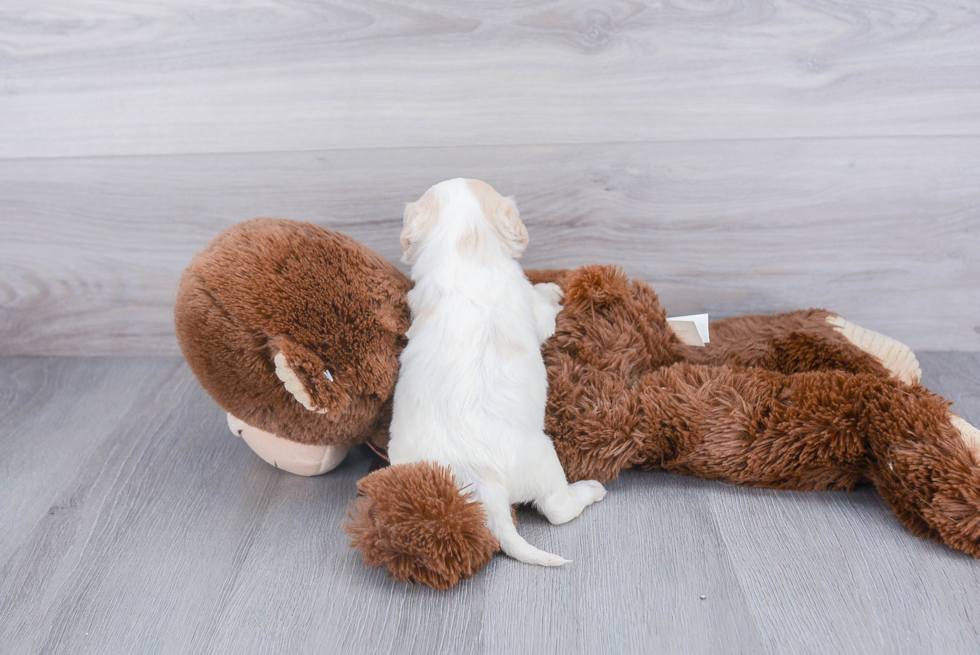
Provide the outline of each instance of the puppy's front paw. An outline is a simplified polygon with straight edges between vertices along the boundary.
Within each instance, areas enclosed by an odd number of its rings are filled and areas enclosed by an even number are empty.
[[[557,308],[560,308],[564,293],[560,286],[554,283],[539,283],[534,285],[536,290],[540,293],[542,297]]]

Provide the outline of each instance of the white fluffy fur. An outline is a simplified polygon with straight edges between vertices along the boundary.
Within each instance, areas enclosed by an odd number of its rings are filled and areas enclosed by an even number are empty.
[[[554,332],[562,291],[554,284],[531,285],[516,261],[528,239],[514,204],[482,183],[457,178],[434,185],[421,200],[407,207],[402,244],[415,286],[407,295],[413,318],[394,394],[389,449],[391,464],[426,461],[448,466],[462,486],[471,490],[487,511],[489,527],[507,554],[524,562],[548,566],[563,565],[567,560],[532,547],[518,533],[510,515],[512,503],[533,503],[553,524],[564,523],[578,516],[586,506],[606,495],[604,487],[594,480],[569,485],[550,439],[544,432],[547,379],[539,345]],[[488,206],[501,213],[491,216],[483,215]]]

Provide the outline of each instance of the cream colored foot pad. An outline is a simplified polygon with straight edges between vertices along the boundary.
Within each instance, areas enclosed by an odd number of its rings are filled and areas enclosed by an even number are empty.
[[[899,380],[909,384],[918,382],[921,376],[921,370],[914,354],[908,346],[894,339],[877,332],[863,328],[839,316],[831,315],[826,319],[835,329],[856,346],[874,357]]]
[[[951,420],[952,425],[959,431],[963,440],[973,456],[974,462],[980,462],[980,430],[969,423],[957,415],[952,415]]]

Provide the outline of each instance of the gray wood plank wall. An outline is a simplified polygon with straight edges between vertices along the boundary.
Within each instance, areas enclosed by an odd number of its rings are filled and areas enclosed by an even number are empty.
[[[401,207],[441,178],[479,177],[517,198],[531,233],[527,266],[574,266],[595,261],[622,264],[627,272],[655,284],[670,313],[710,311],[715,317],[822,305],[923,349],[980,350],[980,3],[939,0],[828,2],[572,2],[565,0],[471,4],[454,2],[193,2],[174,0],[151,3],[12,0],[0,7],[0,354],[175,354],[170,305],[180,271],[220,228],[260,214],[309,220],[347,232],[395,260]]]

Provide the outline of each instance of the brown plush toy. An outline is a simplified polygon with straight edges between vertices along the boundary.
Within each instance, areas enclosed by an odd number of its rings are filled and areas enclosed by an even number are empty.
[[[613,480],[623,468],[638,466],[742,484],[797,490],[851,489],[861,481],[871,481],[909,530],[980,558],[980,432],[950,411],[950,403],[918,384],[919,366],[908,347],[822,310],[728,319],[711,324],[711,344],[701,348],[683,345],[669,326],[653,289],[609,266],[589,266],[574,270],[527,271],[532,282],[556,282],[565,292],[556,332],[543,348],[549,381],[546,425],[569,479]],[[258,218],[226,230],[195,258],[182,277],[175,310],[178,339],[187,361],[204,388],[228,412],[229,424],[266,461],[297,474],[314,475],[336,467],[353,444],[366,443],[383,450],[400,352],[410,320],[405,294],[412,282],[381,257],[350,238],[307,223]],[[383,468],[362,479],[345,529],[368,564],[385,566],[396,579],[445,589],[474,574],[499,550],[479,504],[468,499],[445,468],[420,463]]]

